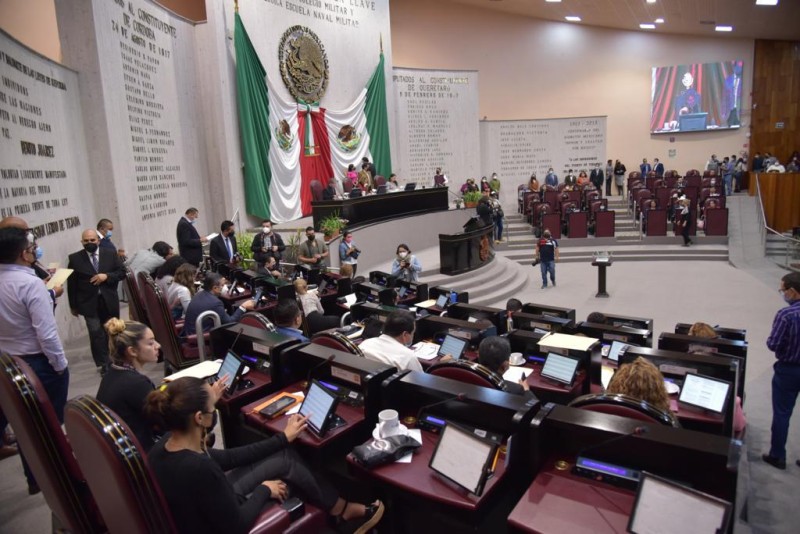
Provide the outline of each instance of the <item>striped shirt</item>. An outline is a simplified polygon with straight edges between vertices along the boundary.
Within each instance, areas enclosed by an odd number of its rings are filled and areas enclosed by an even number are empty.
[[[772,330],[766,342],[768,348],[775,353],[776,358],[780,361],[785,363],[800,364],[800,299],[790,305],[778,311],[773,322]]]

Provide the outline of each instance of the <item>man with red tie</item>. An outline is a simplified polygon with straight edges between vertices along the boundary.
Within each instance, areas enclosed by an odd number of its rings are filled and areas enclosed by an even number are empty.
[[[68,280],[67,286],[70,309],[73,316],[83,315],[89,334],[92,355],[99,372],[104,372],[108,362],[108,341],[104,326],[105,322],[112,317],[119,317],[119,302],[117,290],[118,283],[125,278],[124,266],[120,257],[112,249],[99,247],[99,236],[94,229],[83,230],[81,241],[83,249],[70,255],[68,261],[68,268],[74,271]]]
[[[210,256],[214,262],[234,263],[238,256],[238,252],[237,243],[235,237],[235,227],[232,221],[226,220],[221,223],[220,230],[220,234],[212,239],[210,245]]]

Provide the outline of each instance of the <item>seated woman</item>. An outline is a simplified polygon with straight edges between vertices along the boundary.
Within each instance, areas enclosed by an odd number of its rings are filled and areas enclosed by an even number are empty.
[[[284,501],[291,492],[344,521],[352,521],[351,530],[360,534],[365,533],[379,522],[384,512],[384,505],[379,500],[367,505],[343,500],[328,481],[309,469],[290,445],[307,427],[306,418],[296,414],[289,417],[285,431],[254,444],[225,450],[205,448],[204,435],[213,429],[217,420],[215,406],[225,386],[211,386],[201,379],[184,377],[148,394],[145,411],[153,422],[171,433],[168,437],[158,442],[149,453],[148,460],[169,506],[179,532],[247,533],[261,512],[269,506],[271,500]]]
[[[642,400],[666,413],[670,413],[670,400],[664,382],[664,377],[655,365],[640,356],[634,362],[622,365],[615,373],[608,385],[605,393],[612,394],[623,394],[636,399]]]
[[[422,270],[421,264],[417,258],[410,253],[409,247],[405,244],[399,244],[396,250],[396,256],[391,265],[391,274],[402,280],[413,282],[419,281],[419,274]]]
[[[582,187],[590,183],[586,170],[581,170],[579,173],[577,180],[577,186]]]
[[[719,337],[714,328],[708,324],[703,322],[694,322],[688,331],[688,335],[712,339]]]
[[[303,311],[307,319],[310,332],[312,334],[325,330],[338,327],[340,322],[339,316],[331,315],[325,315],[321,302],[317,294],[308,292],[308,286],[306,280],[299,278],[294,281],[295,291],[302,305]]]
[[[142,323],[112,318],[104,324],[109,340],[109,356],[112,362],[102,379],[95,398],[113,410],[129,427],[145,450],[149,450],[155,442],[153,427],[148,421],[144,414],[145,401],[149,393],[153,391],[154,386],[148,377],[141,373],[143,366],[148,363],[157,363],[160,345],[155,339],[152,330]]]
[[[197,269],[194,265],[188,263],[184,263],[176,270],[172,281],[167,288],[166,297],[167,303],[174,319],[177,320],[183,318],[190,302],[195,293],[195,286],[194,282]]]
[[[178,255],[174,255],[165,261],[163,265],[157,269],[155,279],[156,283],[162,291],[162,293],[166,295],[169,286],[178,268],[185,263],[187,263],[185,259]]]

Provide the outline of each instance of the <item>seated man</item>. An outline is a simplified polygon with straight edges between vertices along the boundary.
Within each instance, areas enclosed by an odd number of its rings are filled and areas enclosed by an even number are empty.
[[[513,330],[513,319],[512,317],[514,313],[522,311],[522,302],[518,299],[512,298],[507,301],[506,306],[506,311],[507,331]]]
[[[296,302],[290,299],[284,299],[279,301],[274,311],[274,321],[277,332],[299,340],[303,342],[308,342],[310,341],[304,334],[301,329],[302,323],[302,317],[300,309]]]
[[[511,350],[509,341],[505,337],[493,336],[482,340],[478,348],[479,355],[478,362],[482,365],[501,376],[508,370]],[[515,383],[505,380],[505,390],[509,393],[520,395],[524,395],[525,397],[534,398],[534,394],[530,392],[527,381],[520,379],[519,383]]]
[[[384,325],[382,335],[364,341],[359,345],[366,358],[383,363],[394,366],[399,370],[407,370],[422,371],[422,367],[414,351],[408,348],[414,340],[415,322],[415,317],[413,313],[403,310],[397,310],[389,314]]]
[[[194,335],[196,331],[196,321],[199,315],[207,311],[215,311],[220,318],[222,324],[237,322],[243,313],[254,308],[255,302],[251,299],[246,300],[239,305],[233,314],[229,315],[219,297],[222,293],[225,280],[222,276],[216,273],[207,273],[202,286],[203,290],[196,293],[190,302],[185,313],[184,336]],[[202,325],[204,333],[212,328],[213,323],[210,319]]]
[[[603,313],[595,311],[590,313],[587,317],[587,322],[592,323],[602,324],[606,324],[607,320],[606,316]]]

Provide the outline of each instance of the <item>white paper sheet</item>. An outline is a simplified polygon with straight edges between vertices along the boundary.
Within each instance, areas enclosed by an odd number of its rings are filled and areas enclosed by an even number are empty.
[[[218,373],[223,360],[219,360],[209,361],[205,361],[185,369],[172,374],[164,378],[164,381],[169,382],[184,377],[193,377],[203,379],[210,377]]]
[[[522,376],[529,377],[533,370],[525,367],[510,367],[503,375],[503,379],[507,381],[515,383],[519,383]]]

